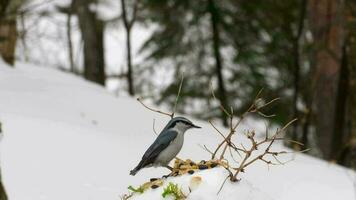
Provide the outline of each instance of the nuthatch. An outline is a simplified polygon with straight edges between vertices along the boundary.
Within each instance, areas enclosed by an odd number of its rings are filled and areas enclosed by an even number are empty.
[[[165,127],[158,136],[154,142],[146,151],[138,165],[134,169],[130,171],[130,175],[134,176],[139,170],[146,167],[150,167],[155,166],[153,167],[162,166],[171,169],[168,165],[171,160],[179,153],[182,147],[184,140],[184,134],[188,129],[193,128],[202,128],[195,125],[189,120],[183,117],[176,117],[171,119]]]

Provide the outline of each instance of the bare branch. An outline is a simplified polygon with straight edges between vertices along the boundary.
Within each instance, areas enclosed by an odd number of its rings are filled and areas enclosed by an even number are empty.
[[[184,73],[182,73],[181,79],[178,91],[175,102],[172,113],[171,118],[173,118],[175,114],[177,105],[178,103],[179,98],[181,91],[184,78]]]
[[[268,127],[266,126],[265,138],[261,141],[257,141],[254,136],[256,136],[255,131],[249,131],[244,134],[252,145],[247,148],[241,143],[242,148],[238,148],[232,140],[234,134],[235,134],[238,127],[246,117],[249,113],[256,113],[260,116],[265,118],[269,118],[276,115],[266,115],[260,110],[266,107],[280,99],[278,98],[273,99],[264,104],[260,105],[262,101],[261,97],[262,90],[260,90],[255,97],[252,103],[248,109],[243,113],[241,115],[234,125],[233,110],[230,106],[230,114],[221,104],[220,107],[229,118],[230,122],[230,128],[228,134],[224,134],[209,120],[210,124],[214,129],[223,139],[218,145],[212,155],[213,160],[219,152],[219,160],[225,159],[224,156],[226,151],[229,150],[230,155],[233,160],[239,165],[235,167],[228,165],[223,167],[229,172],[229,176],[224,180],[224,182],[218,192],[220,192],[227,179],[230,178],[231,181],[235,181],[239,180],[237,177],[239,173],[244,172],[247,167],[252,164],[259,160],[267,164],[268,168],[271,165],[282,165],[288,162],[283,162],[277,158],[279,157],[277,156],[285,154],[292,153],[294,152],[280,151],[270,151],[270,150],[274,143],[278,140],[286,140],[298,145],[303,145],[300,142],[286,139],[280,135],[285,132],[285,130],[298,119],[291,120],[280,129],[277,129],[272,136],[269,136],[268,131]],[[264,150],[259,154],[252,156],[254,152],[258,150],[260,146],[264,145],[265,143]],[[233,151],[234,151],[240,156],[241,160],[240,162],[236,160]],[[277,162],[273,162],[267,158],[267,156],[272,157]],[[212,95],[215,100],[216,98],[214,93],[212,89]],[[219,150],[222,148],[221,153]],[[307,151],[303,150],[302,152]]]
[[[182,72],[182,77],[179,88],[176,99],[175,104],[173,108],[173,112],[171,113],[165,112],[155,109],[152,108],[146,105],[142,102],[141,98],[137,98],[137,101],[141,103],[144,107],[151,111],[161,114],[168,116],[171,118],[173,118],[175,114],[176,108],[179,98],[183,82],[184,78],[184,76]]]
[[[212,155],[213,153],[211,150],[206,147],[206,145],[197,144],[199,145],[198,146],[202,148],[202,149],[207,151],[208,153]]]
[[[170,117],[172,117],[172,114],[160,111],[161,110],[158,110],[151,108],[144,104],[140,98],[137,98],[137,101],[141,103],[144,107],[151,111],[161,114],[166,115]]]
[[[229,117],[231,117],[232,114],[228,112],[222,104],[219,104],[220,109]],[[211,82],[210,84],[211,92],[214,99],[215,100],[217,101],[217,99],[214,92],[213,87]]]
[[[157,131],[156,133],[155,124],[155,119],[153,119],[153,127],[152,127],[155,134],[156,135],[158,135]]]
[[[271,118],[277,116],[275,114],[267,115],[263,113],[260,111],[256,112],[263,117],[267,118]]]

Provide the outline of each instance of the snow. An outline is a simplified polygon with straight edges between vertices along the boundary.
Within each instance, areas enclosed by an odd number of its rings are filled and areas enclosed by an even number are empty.
[[[247,200],[251,199],[256,200],[272,200],[273,198],[269,197],[269,195],[263,192],[257,188],[254,188],[253,185],[246,180],[241,180],[240,182],[234,183],[226,182],[221,192],[219,192],[220,187],[224,180],[227,175],[226,171],[222,168],[213,169],[202,171],[193,175],[188,175],[180,177],[174,178],[168,178],[163,186],[156,189],[151,189],[143,194],[136,194],[131,198],[136,200],[155,199],[161,199],[162,193],[164,188],[171,182],[180,186],[184,194],[190,199],[208,200],[225,199],[240,199]],[[189,188],[192,177],[202,177],[202,181],[197,188],[189,192]]]
[[[153,119],[156,119],[155,130],[160,130],[169,119],[143,108],[135,99],[127,97],[118,98],[99,86],[88,82],[79,77],[52,69],[18,62],[14,69],[0,62],[0,121],[2,122],[3,136],[0,146],[1,166],[2,178],[10,198],[14,200],[88,200],[92,199],[113,200],[128,192],[127,187],[130,185],[137,186],[153,177],[158,177],[168,173],[167,169],[161,168],[143,169],[135,177],[129,176],[129,171],[137,164],[143,153],[155,138],[152,126]],[[296,154],[294,161],[282,166],[272,166],[269,170],[263,162],[251,165],[241,177],[241,181],[233,184],[228,182],[218,196],[216,194],[226,174],[222,169],[215,169],[198,173],[203,179],[202,184],[189,195],[189,199],[244,199],[253,200],[262,199],[285,200],[315,199],[330,200],[338,199],[347,200],[356,200],[355,189],[356,176],[353,171],[306,155]],[[211,148],[216,147],[216,138],[221,139],[207,123],[191,118],[194,123],[204,128],[188,131],[185,136],[185,142],[182,150],[178,156],[184,159],[200,160],[210,158],[208,154],[197,145],[204,144]],[[161,199],[161,188],[154,190],[150,190],[139,196],[135,196],[136,199]],[[264,124],[250,119],[241,127],[240,131],[255,128],[258,133],[263,130]],[[192,176],[183,176],[167,180],[178,183],[184,188]],[[285,149],[280,144],[275,147]]]

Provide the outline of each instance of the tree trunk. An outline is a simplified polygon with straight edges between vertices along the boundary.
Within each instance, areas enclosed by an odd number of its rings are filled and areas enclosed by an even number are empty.
[[[0,1],[0,22],[1,20],[2,19],[3,19],[5,15],[7,7],[9,6],[10,0],[4,0]]]
[[[343,141],[344,147],[338,159],[339,163],[348,167],[352,168],[356,170],[356,91],[356,40],[353,38],[356,38],[356,28],[354,25],[354,19],[356,19],[356,2],[353,0],[347,0],[346,2],[347,6],[346,11],[347,27],[347,34],[345,46],[344,51],[344,63],[347,67],[344,73],[348,75],[348,87],[346,86],[348,91],[347,112],[347,116],[346,137],[345,141]]]
[[[17,37],[16,18],[3,18],[1,19],[0,20],[0,54],[4,60],[6,62],[11,65],[14,65],[15,57],[15,52]]]
[[[84,44],[84,77],[88,80],[95,82],[102,85],[105,85],[104,55],[103,40],[104,23],[100,20],[96,18],[96,14],[89,9],[89,4],[92,2],[88,0],[75,0],[76,6],[76,12],[78,17],[80,30],[81,30],[82,37]]]
[[[135,11],[137,5],[135,3],[135,6],[132,18],[133,19],[129,20],[127,14],[127,9],[125,0],[121,0],[122,14],[123,21],[126,33],[126,39],[127,59],[127,75],[128,91],[131,96],[132,96],[135,94],[134,89],[133,76],[132,67],[131,48],[131,30],[136,17],[136,9]]]
[[[346,122],[346,113],[347,103],[349,88],[349,74],[347,57],[346,50],[346,44],[344,44],[341,63],[340,75],[338,85],[338,91],[337,96],[336,103],[335,122],[333,135],[332,140],[332,150],[330,151],[334,152],[334,154],[332,159],[334,160],[338,160],[340,155],[341,150],[344,148],[346,131],[345,127],[346,125],[345,120]]]
[[[315,67],[315,71],[314,78],[316,82],[315,91],[315,98],[313,101],[316,120],[316,129],[319,146],[324,158],[328,159],[332,159],[334,154],[332,147],[332,142],[335,136],[341,137],[340,132],[335,133],[336,106],[341,65],[342,47],[344,40],[344,32],[342,12],[343,8],[343,1],[339,0],[310,0],[310,19],[312,32],[313,34],[315,50]]]
[[[294,52],[294,83],[293,110],[293,118],[299,118],[299,114],[297,106],[298,102],[299,90],[300,70],[300,53],[301,49],[300,48],[301,44],[300,44],[304,27],[304,23],[306,10],[306,0],[302,0],[300,7],[300,13],[298,27],[297,35],[295,37],[293,46]],[[300,123],[299,120],[295,122],[294,123],[293,128],[292,139],[295,140],[299,140],[298,129]]]
[[[228,109],[228,103],[227,99],[226,92],[223,75],[222,73],[223,67],[220,51],[220,45],[221,45],[219,33],[219,13],[216,7],[214,0],[209,0],[208,3],[208,10],[211,16],[212,38],[212,47],[215,59],[216,71],[218,82],[218,96],[220,103],[224,108]],[[227,118],[226,114],[222,111],[221,112],[224,126],[228,126]]]
[[[7,200],[8,198],[6,192],[6,191],[2,182],[1,173],[0,175],[0,200]],[[0,134],[2,134],[2,125],[0,121]]]
[[[73,49],[71,36],[72,32],[71,21],[73,11],[74,3],[73,1],[70,6],[69,11],[67,14],[67,34],[68,52],[69,62],[70,66],[70,70],[72,73],[76,73],[75,64],[74,66]]]
[[[349,115],[350,119],[350,131],[349,135],[347,139],[347,143],[346,147],[343,152],[340,159],[340,163],[353,169],[356,170],[356,93],[354,92],[350,92],[349,100],[348,104],[349,104],[348,110],[350,111]],[[350,87],[349,91],[356,91],[356,64],[355,60],[352,67],[350,67],[351,74],[350,79],[351,79],[349,83]],[[356,52],[356,43],[354,42],[355,47],[353,52]],[[356,54],[353,54],[354,57]]]
[[[8,199],[4,186],[2,182],[2,180],[0,180],[0,200],[7,200]],[[0,177],[1,179],[1,175]]]
[[[130,29],[126,29],[126,35],[127,39],[126,43],[127,51],[127,66],[128,70],[127,72],[128,90],[130,95],[132,96],[136,93],[134,92],[133,79],[132,64],[131,53],[131,31]]]

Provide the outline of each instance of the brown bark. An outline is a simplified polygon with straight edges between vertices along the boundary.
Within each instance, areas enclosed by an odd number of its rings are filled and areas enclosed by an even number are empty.
[[[212,29],[212,47],[215,59],[216,75],[217,75],[218,83],[218,98],[220,102],[220,103],[224,108],[228,108],[228,103],[224,81],[223,74],[222,75],[223,65],[220,50],[221,43],[220,39],[219,24],[219,13],[215,4],[214,0],[209,0],[208,3],[208,10],[210,14],[211,25]],[[221,113],[223,121],[224,126],[228,126],[227,118],[226,114],[222,110]]]
[[[332,159],[337,160],[338,160],[341,151],[345,146],[345,139],[346,131],[345,127],[347,102],[349,90],[349,73],[347,57],[346,50],[346,44],[345,44],[342,51],[342,59],[341,64],[340,75],[338,85],[338,90],[336,102],[335,121],[334,130],[332,140],[332,146],[330,151],[335,152]]]
[[[350,129],[350,133],[347,140],[346,147],[344,150],[340,161],[341,161],[342,164],[352,168],[356,170],[356,91],[356,65],[353,65],[351,75],[352,73],[350,84],[350,91],[354,91],[350,93],[350,99],[349,103],[350,117],[351,125]],[[356,60],[354,61],[355,63],[353,64],[356,64]],[[355,49],[356,51],[356,46]]]
[[[11,65],[14,65],[15,59],[15,52],[17,37],[16,18],[9,18],[7,19],[0,19],[0,54],[4,60],[6,62]]]
[[[356,2],[353,0],[346,0],[347,7],[346,8],[347,29],[346,50],[345,48],[346,61],[348,68],[348,87],[347,118],[347,131],[346,140],[344,143],[344,147],[338,159],[338,162],[344,165],[352,168],[356,170],[356,91],[356,40],[353,38],[356,38],[356,29],[354,25],[354,22],[356,18]]]
[[[88,0],[75,0],[75,7],[76,13],[78,17],[80,30],[81,30],[82,37],[84,44],[84,77],[88,80],[95,82],[102,85],[105,85],[104,55],[103,40],[104,24],[101,20],[97,19],[96,14],[89,9],[89,4],[92,2]]]
[[[5,15],[7,7],[8,8],[10,1],[11,0],[4,0],[0,1],[0,21]]]
[[[319,146],[323,155],[327,159],[332,159],[334,153],[332,147],[332,141],[339,132],[335,132],[336,106],[341,65],[342,47],[344,40],[344,26],[342,14],[343,8],[343,0],[309,0],[310,16],[310,20],[314,41],[315,52],[314,56],[315,66],[314,64],[315,70],[314,78],[316,82],[315,89],[314,108],[316,120],[316,129]]]

